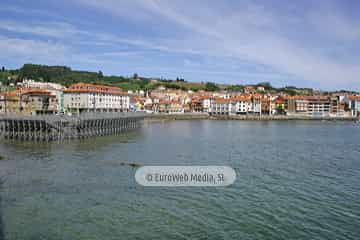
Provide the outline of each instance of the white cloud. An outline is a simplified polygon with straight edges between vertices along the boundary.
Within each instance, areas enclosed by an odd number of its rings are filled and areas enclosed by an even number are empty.
[[[15,32],[31,34],[54,38],[81,45],[104,47],[113,47],[112,51],[107,50],[105,54],[98,53],[90,56],[62,50],[60,45],[27,40],[23,51],[34,55],[26,46],[33,44],[42,44],[42,48],[57,49],[73,59],[88,59],[95,63],[108,62],[107,57],[119,58],[152,52],[161,52],[167,54],[169,58],[174,54],[180,54],[184,56],[183,62],[188,67],[193,64],[186,55],[196,55],[205,59],[214,58],[223,58],[218,63],[210,66],[205,63],[198,66],[198,72],[205,71],[206,68],[218,68],[213,72],[222,72],[226,73],[226,69],[238,69],[226,65],[226,59],[236,59],[231,62],[232,66],[240,65],[244,60],[255,66],[264,65],[271,69],[274,76],[279,77],[283,76],[312,81],[314,86],[329,88],[356,86],[360,72],[360,64],[357,58],[353,57],[346,61],[333,57],[339,53],[355,55],[336,46],[340,41],[342,46],[350,46],[360,38],[359,23],[332,8],[318,4],[316,9],[309,14],[301,13],[294,14],[283,8],[279,9],[262,3],[246,0],[238,2],[233,2],[229,5],[222,1],[194,1],[126,0],[122,1],[110,0],[76,0],[76,2],[120,17],[119,21],[135,22],[144,27],[154,24],[161,24],[156,28],[160,35],[139,35],[107,33],[102,32],[97,29],[93,31],[79,29],[74,25],[59,22],[36,24],[22,24],[15,22],[4,21],[0,22],[0,28]],[[238,76],[253,75],[263,76],[258,72],[251,73],[250,69],[244,69],[242,73],[240,67]],[[119,46],[134,46],[126,51],[119,50]],[[24,40],[16,39],[24,45]],[[44,49],[42,55],[47,55]],[[234,70],[227,75],[234,74]]]
[[[70,24],[62,22],[57,22],[43,23],[33,24],[35,23],[30,24],[22,23],[11,21],[0,20],[0,29],[1,29],[13,32],[22,33],[27,33],[42,36],[61,38],[65,38],[79,34],[88,34],[87,32],[79,30],[74,26]]]
[[[291,15],[278,17],[270,12],[274,10],[247,1],[234,9],[222,8],[222,12],[208,6],[200,9],[195,7],[187,1],[185,5],[172,1],[152,1],[148,0],[142,2],[143,6],[153,18],[164,18],[180,27],[191,31],[181,39],[168,40],[156,43],[162,46],[159,50],[169,51],[189,48],[197,53],[227,57],[231,56],[240,60],[246,60],[269,66],[282,73],[291,74],[303,79],[312,81],[326,88],[331,88],[354,85],[358,82],[357,77],[360,73],[360,63],[356,62],[344,64],[336,59],[323,54],[317,49],[317,45],[310,46],[304,44],[300,41],[292,40],[286,35],[287,31],[291,31],[300,24],[305,28],[310,27],[305,19],[301,22],[294,22]],[[335,20],[328,19],[331,23],[336,22],[337,35],[341,35],[351,39],[357,38],[359,29],[356,23],[352,24],[349,20],[345,21],[337,19]],[[112,6],[112,9],[105,8],[115,14],[123,15],[115,9],[121,8],[121,3],[101,1],[102,6]],[[317,34],[312,28],[314,35],[307,37],[311,40],[320,37],[322,33]],[[287,27],[282,30],[279,26]],[[288,17],[289,21],[285,21]]]
[[[101,0],[76,0],[75,2],[88,6],[104,11],[108,12],[117,16],[120,16],[129,19],[137,21],[147,21],[151,20],[152,16],[146,13],[147,8],[151,6],[151,0],[147,1],[139,0],[120,0],[122,1],[114,0],[106,0],[105,2]],[[72,0],[68,2],[74,2]]]
[[[9,59],[14,59],[21,64],[29,62],[34,63],[38,63],[50,65],[62,65],[83,63],[96,64],[104,64],[112,63],[111,61],[107,61],[106,58],[102,58],[97,56],[93,54],[81,53],[76,51],[70,46],[65,45],[57,42],[51,41],[34,40],[15,38],[11,38],[0,36],[0,49],[2,49],[2,52],[0,56],[0,61],[5,61]]]
[[[50,16],[51,14],[47,11],[36,9],[23,8],[19,6],[9,5],[2,5],[0,9],[0,11],[7,12],[15,13],[19,14],[28,15],[26,14],[35,15],[43,15]]]
[[[70,51],[67,47],[61,44],[51,42],[32,40],[28,40],[17,38],[0,37],[0,48],[2,51],[1,57],[7,56],[8,57],[28,57],[42,59],[46,59],[63,57]]]

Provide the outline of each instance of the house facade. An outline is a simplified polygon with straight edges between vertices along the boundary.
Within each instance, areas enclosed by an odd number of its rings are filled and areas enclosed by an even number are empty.
[[[349,96],[347,100],[348,104],[348,108],[350,109],[352,117],[353,116],[360,116],[360,96]]]
[[[231,109],[230,113],[234,115],[240,115],[247,114],[250,110],[252,105],[251,104],[251,98],[248,96],[236,96],[231,99]]]
[[[293,97],[288,97],[285,102],[285,107],[288,115],[297,115],[318,116],[330,116],[331,104],[331,98],[326,96],[295,96]]]
[[[130,96],[119,88],[100,85],[79,83],[77,84],[71,85],[68,89],[64,90],[64,107],[67,112],[124,112],[129,111],[130,107]]]
[[[16,90],[4,93],[0,97],[0,113],[3,114],[30,115],[54,114],[58,113],[58,101],[57,97],[48,90],[40,89],[22,89],[20,90]]]
[[[211,107],[210,114],[213,115],[229,115],[229,114],[231,111],[231,100],[229,99],[219,98],[215,98],[211,103]]]

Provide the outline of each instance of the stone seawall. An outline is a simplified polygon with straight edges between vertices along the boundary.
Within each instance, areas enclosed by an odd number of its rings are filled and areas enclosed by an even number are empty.
[[[196,120],[203,119],[209,119],[209,115],[207,114],[147,114],[145,118],[145,120],[149,121],[168,120],[193,120],[198,119]]]
[[[260,115],[262,116],[256,115],[218,115],[198,114],[149,114],[144,118],[149,121],[166,120],[194,120],[199,119],[222,120],[236,120],[259,121],[279,121],[298,120],[321,121],[358,121],[359,119],[355,117],[321,117],[299,116],[275,115]]]

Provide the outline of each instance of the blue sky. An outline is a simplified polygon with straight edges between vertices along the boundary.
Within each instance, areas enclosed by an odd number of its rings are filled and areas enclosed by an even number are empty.
[[[36,0],[32,1],[2,0],[0,10],[0,64],[10,68],[17,68],[28,62],[51,65],[66,65],[75,69],[96,71],[101,70],[107,75],[131,75],[136,72],[141,76],[171,78],[181,77],[191,81],[211,81],[221,83],[243,84],[269,81],[276,86],[293,85],[327,90],[340,89],[360,90],[360,2],[343,0],[335,1],[285,1],[281,0],[255,1],[248,0],[230,1],[198,0],[194,1],[158,0]]]

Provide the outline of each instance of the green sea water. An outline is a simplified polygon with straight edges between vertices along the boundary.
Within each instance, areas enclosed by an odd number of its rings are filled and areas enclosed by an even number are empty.
[[[4,158],[0,161],[1,191],[1,206],[0,239],[82,239],[86,240],[97,239],[352,239],[360,239],[360,126],[353,123],[290,121],[279,122],[198,120],[194,121],[173,121],[154,123],[145,123],[141,129],[121,135],[61,143],[0,142],[0,154]],[[144,187],[137,184],[134,178],[136,169],[124,163],[135,163],[145,165],[226,165],[235,169],[237,176],[235,183],[228,187],[188,187],[176,188]]]

